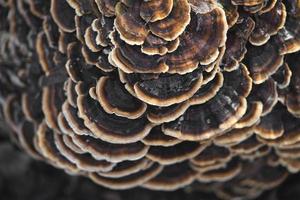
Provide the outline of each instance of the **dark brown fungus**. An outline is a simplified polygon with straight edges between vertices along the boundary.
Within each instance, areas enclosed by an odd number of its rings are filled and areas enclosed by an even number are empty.
[[[51,10],[50,8],[51,15],[53,19],[59,27],[60,28],[64,31],[67,32],[71,32],[75,31],[75,15],[74,11],[69,5],[67,2],[68,1],[55,0],[51,0]],[[63,14],[63,15],[61,14],[62,12]]]
[[[106,172],[112,170],[113,166],[115,165],[104,160],[98,160],[94,158],[89,154],[88,153],[80,154],[79,154],[75,152],[71,149],[64,143],[63,136],[57,134],[54,136],[55,140],[55,144],[60,153],[65,157],[71,162],[75,164],[78,168],[78,169],[89,172]]]
[[[256,21],[255,28],[250,37],[249,40],[253,45],[260,45],[264,44],[269,40],[270,36],[277,34],[278,30],[279,30],[284,26],[286,18],[286,12],[285,5],[280,1],[282,0],[278,0],[275,6],[270,11],[258,16],[255,20]]]
[[[119,178],[115,178],[101,177],[99,174],[95,173],[91,173],[89,176],[94,182],[98,184],[109,188],[121,190],[124,189],[128,189],[139,186],[151,179],[161,172],[161,171],[163,167],[158,164],[154,164],[149,167],[141,171]]]
[[[171,190],[171,191],[183,187],[192,183],[195,179],[196,172],[190,168],[187,162],[181,162],[183,163],[178,163],[173,165],[167,166],[166,165],[160,173],[150,180],[143,184],[143,187],[154,190],[162,190],[166,191]]]
[[[229,150],[223,147],[219,147],[215,145],[212,144],[205,148],[205,149],[192,159],[191,158],[191,163],[195,165],[200,167],[202,166],[213,165],[221,162],[224,163],[230,160],[231,158],[231,154]]]
[[[146,104],[137,99],[130,95],[123,85],[119,80],[115,80],[111,79],[108,77],[102,77],[97,81],[96,92],[97,98],[103,109],[108,113],[112,114],[116,114],[116,115],[133,119],[141,117],[144,113],[147,107]]]
[[[196,142],[182,142],[169,147],[151,146],[146,156],[148,158],[153,161],[157,162],[163,165],[169,165],[187,160],[195,156],[205,149],[206,145],[208,144],[203,144]]]
[[[170,14],[173,8],[173,5],[174,1],[172,0],[160,0],[156,1],[143,1],[141,4],[140,12],[140,16],[147,22],[153,22],[164,19],[165,18]]]
[[[221,146],[230,146],[238,144],[242,142],[250,137],[254,134],[254,127],[248,127],[244,128],[238,129],[233,129],[229,131],[222,134],[223,135],[218,136],[213,140],[216,145]]]
[[[167,147],[170,146],[170,147],[175,145],[181,142],[181,141],[176,138],[166,135],[163,133],[160,126],[156,126],[158,127],[154,127],[150,132],[142,141],[144,144],[152,147],[157,146]]]
[[[255,199],[266,190],[277,187],[291,173],[300,172],[300,53],[300,0],[46,0],[0,0],[0,114],[9,135],[18,147],[37,159],[42,160],[73,175],[85,176],[102,186],[119,190],[140,187],[155,190],[175,190],[183,187],[186,192],[203,190],[212,192],[222,199]]]
[[[149,24],[149,28],[151,32],[155,35],[168,41],[171,41],[175,39],[180,35],[181,35],[190,21],[190,9],[191,9],[187,0],[179,0],[175,1],[171,0],[173,1],[173,7],[169,15],[166,17],[158,21],[154,21],[154,22]],[[155,13],[156,14],[158,14],[157,9]],[[140,9],[143,10],[143,7]]]
[[[58,133],[55,133],[50,129],[49,128],[45,122],[42,122],[39,126],[37,132],[37,140],[38,146],[44,157],[48,159],[52,163],[56,166],[60,168],[66,169],[72,172],[74,172],[78,171],[77,167],[61,154],[55,144],[55,135]]]
[[[201,182],[210,182],[214,181],[223,182],[227,181],[233,178],[238,174],[241,172],[241,167],[242,169],[241,163],[234,159],[233,160],[229,162],[226,166],[222,168],[201,173],[197,176],[197,180]]]
[[[260,84],[267,80],[268,80],[269,76],[273,75],[279,68],[281,65],[282,67],[284,57],[278,53],[278,46],[273,42],[268,42],[268,43],[262,46],[257,47],[253,46],[249,47],[245,59],[245,63],[249,69],[251,77],[252,77],[254,83],[256,84]]]
[[[128,144],[111,144],[89,136],[85,136],[73,135],[72,138],[75,144],[81,148],[82,149],[84,149],[92,155],[95,159],[100,160],[105,160],[111,162],[117,162],[129,160],[137,160],[143,157],[147,154],[149,147],[145,146],[144,144],[140,142]]]
[[[77,100],[78,105],[79,115],[84,121],[85,126],[86,126],[92,131],[94,135],[105,141],[116,143],[129,143],[138,141],[146,136],[150,131],[153,125],[149,122],[145,116],[135,119],[130,119],[117,116],[113,114],[109,114],[105,112],[98,102],[89,97],[85,95],[80,95]]]

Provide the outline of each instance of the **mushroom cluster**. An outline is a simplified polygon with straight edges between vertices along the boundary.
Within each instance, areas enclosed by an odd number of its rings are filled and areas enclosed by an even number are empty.
[[[31,155],[69,173],[88,177],[99,185],[115,189],[127,189],[139,186],[153,190],[173,190],[187,186],[192,190],[209,190],[215,192],[220,198],[229,199],[236,197],[254,198],[264,191],[280,184],[289,174],[300,171],[300,0],[0,0],[0,115],[11,129],[11,139]]]

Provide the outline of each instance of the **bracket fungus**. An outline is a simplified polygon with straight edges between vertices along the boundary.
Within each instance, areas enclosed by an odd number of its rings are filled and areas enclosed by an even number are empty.
[[[1,0],[0,6],[0,116],[10,128],[11,136],[29,155],[70,173],[85,176],[101,186],[122,190],[140,186],[153,190],[173,190],[188,186],[196,189],[208,184],[214,193],[223,199],[256,197],[264,191],[280,184],[290,173],[300,172],[300,0],[81,0]]]

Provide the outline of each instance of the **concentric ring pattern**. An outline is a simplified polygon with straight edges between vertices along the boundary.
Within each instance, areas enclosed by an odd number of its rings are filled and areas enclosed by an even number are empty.
[[[211,190],[221,198],[228,199],[235,197],[255,198],[264,191],[280,184],[289,174],[300,171],[300,0],[0,0],[0,114],[11,130],[11,138],[29,154],[69,173],[85,176],[100,185],[114,189],[125,189],[140,187],[156,190],[174,190],[185,187],[197,190]]]

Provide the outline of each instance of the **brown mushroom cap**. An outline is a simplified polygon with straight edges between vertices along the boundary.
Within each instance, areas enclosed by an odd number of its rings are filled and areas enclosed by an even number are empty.
[[[39,126],[38,130],[37,131],[37,140],[38,146],[43,156],[47,158],[52,163],[56,166],[64,169],[64,168],[70,171],[74,172],[78,171],[76,166],[63,156],[61,154],[57,148],[55,144],[55,139],[54,137],[56,133],[55,133],[47,126],[45,122],[42,122]]]
[[[73,135],[72,138],[75,144],[89,153],[95,158],[98,160],[105,160],[111,162],[115,162],[113,163],[129,160],[136,160],[140,159],[146,155],[148,151],[149,147],[145,146],[144,144],[140,142],[128,144],[113,144],[102,141],[89,136],[85,136]]]
[[[140,101],[134,97],[124,88],[122,83],[120,81],[111,79],[108,77],[101,77],[97,83],[96,90],[97,98],[103,109],[108,113],[128,118],[133,119],[141,117],[144,113],[147,107],[146,104]]]
[[[50,8],[51,15],[53,19],[56,23],[63,31],[68,32],[73,32],[75,29],[75,21],[74,17],[75,17],[74,11],[69,5],[67,2],[68,1],[52,0],[51,3],[51,10]],[[60,13],[64,13],[64,16],[60,15]]]
[[[230,148],[234,153],[241,154],[248,154],[253,152],[257,150],[264,145],[256,139],[255,135],[253,135],[240,143],[232,146]]]
[[[80,118],[84,119],[84,124],[92,131],[94,135],[100,138],[105,141],[113,143],[129,143],[133,142],[138,141],[147,135],[151,129],[153,125],[149,123],[147,119],[143,116],[137,119],[129,119],[106,113],[100,105],[99,107],[99,103],[86,95],[82,95],[78,97],[77,102],[79,113]]]
[[[173,8],[173,5],[174,1],[172,0],[160,0],[156,1],[143,1],[141,4],[140,12],[140,16],[147,22],[153,22],[164,19],[165,18],[170,14]]]
[[[239,66],[239,62],[243,59],[247,51],[246,47],[246,43],[248,40],[255,26],[255,22],[250,18],[242,18],[241,20],[230,29],[229,30],[227,34],[226,47],[225,53],[221,63],[221,67],[223,67],[226,71],[230,71],[235,69]]]
[[[258,101],[262,102],[263,106],[262,116],[263,114],[263,116],[267,114],[272,111],[272,110],[277,103],[278,101],[278,92],[277,90],[275,81],[271,79],[270,79],[259,85],[254,85],[250,95],[249,98],[250,100],[254,101]]]
[[[224,46],[225,42],[225,35],[227,31],[227,27],[226,18],[223,10],[217,7],[215,9],[204,12],[197,8],[195,5],[192,9],[191,21],[189,27],[188,25],[187,30],[181,37],[181,42],[179,46],[176,51],[169,55],[166,62],[169,67],[171,72],[184,73],[188,72],[192,70],[196,69],[199,63],[207,64],[211,63],[216,60],[218,54],[218,48]],[[210,57],[215,54],[217,56]]]
[[[153,161],[157,162],[163,165],[170,165],[176,163],[182,162],[190,158],[194,157],[202,151],[204,150],[207,145],[208,144],[201,144],[197,142],[182,142],[169,147],[151,146],[146,156],[148,158]]]
[[[278,48],[275,43],[268,42],[268,43],[262,46],[258,47],[251,46],[248,50],[248,51],[245,58],[245,62],[249,69],[251,77],[252,77],[254,83],[256,84],[260,84],[264,82],[266,80],[273,74],[274,74],[283,63],[283,56],[279,54],[278,49]]]
[[[208,171],[198,175],[197,180],[201,182],[210,182],[215,181],[222,182],[227,181],[233,178],[241,172],[242,165],[241,164],[241,163],[234,159],[232,161],[227,164],[224,168]]]
[[[143,187],[154,190],[159,190],[170,191],[175,190],[184,186],[191,184],[195,179],[196,172],[190,168],[187,162],[181,162],[183,163],[179,163],[172,165],[164,167],[162,171],[160,173],[150,180],[143,184]]]
[[[170,41],[174,40],[180,35],[181,35],[190,21],[190,9],[191,9],[187,0],[176,0],[178,1],[173,1],[173,7],[171,11],[168,16],[162,19],[149,24],[149,28],[152,33],[168,41]],[[143,6],[142,9],[140,10],[143,10]]]
[[[159,164],[154,164],[149,167],[143,170],[136,173],[130,174],[130,175],[119,178],[113,178],[101,177],[99,174],[95,173],[90,173],[89,176],[91,180],[98,184],[112,189],[116,189],[120,190],[124,189],[128,189],[139,186],[151,179],[161,172],[162,168]]]
[[[117,4],[118,0],[95,0],[95,4],[96,3],[98,8],[102,14],[108,17],[114,16],[115,14],[115,5]]]
[[[280,113],[281,109],[276,107],[272,110],[272,112],[262,117],[260,122],[255,128],[255,133],[259,135],[261,137],[267,139],[274,139],[278,138],[284,134],[284,127],[283,123],[281,119],[282,117]]]
[[[148,106],[147,115],[148,120],[152,122],[152,123],[161,124],[161,123],[173,121],[180,117],[189,107],[190,105],[190,100],[182,103],[174,104],[170,106],[166,107],[151,106],[151,105]]]
[[[277,1],[276,5],[270,10],[267,12],[262,14],[256,18],[256,22],[254,31],[253,31],[249,40],[253,45],[260,45],[264,44],[269,40],[270,36],[277,34],[278,30],[282,28],[284,26],[286,18],[286,11],[285,6],[281,1]]]
[[[143,138],[142,142],[146,145],[153,147],[154,146],[162,146],[164,147],[173,146],[181,142],[181,141],[176,138],[166,135],[162,132],[161,127],[162,126],[157,126],[153,128],[152,129],[148,135],[144,138]]]
[[[135,3],[129,7],[128,7],[124,4],[120,2],[116,5],[115,9],[116,17],[114,24],[116,28],[116,29],[120,34],[120,38],[126,42],[127,44],[134,45],[139,45],[143,44],[146,38],[149,31],[150,30],[147,30],[145,25],[146,23],[139,15],[139,11],[141,4],[139,1],[135,1]]]
[[[192,159],[191,158],[191,163],[199,167],[217,164],[221,162],[223,163],[229,161],[231,158],[231,154],[229,150],[223,147],[216,146],[212,144],[213,145],[211,145],[207,147],[196,156]]]
[[[112,170],[114,166],[114,164],[106,161],[104,160],[97,160],[90,155],[86,153],[84,154],[79,154],[75,152],[71,149],[64,143],[63,136],[57,134],[54,136],[55,140],[55,144],[60,153],[65,157],[71,162],[75,164],[78,168],[78,169],[89,172],[94,172],[94,171],[98,172],[100,171],[104,172]]]
[[[246,112],[246,99],[242,96],[247,96],[251,89],[251,80],[248,75],[246,68],[242,66],[241,69],[226,74],[224,78],[224,85],[215,96],[215,97],[206,103],[190,107],[182,116],[180,119],[164,124],[163,129],[164,133],[171,136],[186,140],[203,140],[208,139],[229,128],[237,122]],[[231,76],[240,78],[238,80],[230,78]],[[242,95],[240,97],[236,94]],[[225,102],[226,106],[223,106]]]
[[[215,138],[214,137],[214,142],[216,145],[223,146],[230,146],[241,143],[242,142],[250,137],[254,134],[254,128],[253,126],[251,127],[247,127],[239,129],[233,129],[220,135]]]

